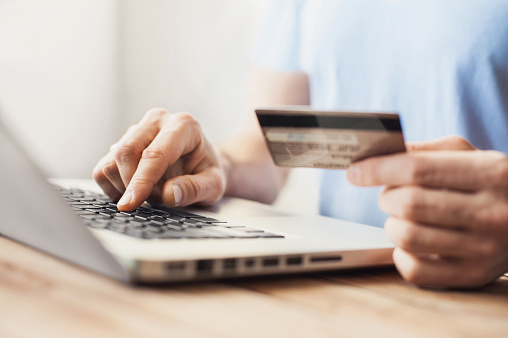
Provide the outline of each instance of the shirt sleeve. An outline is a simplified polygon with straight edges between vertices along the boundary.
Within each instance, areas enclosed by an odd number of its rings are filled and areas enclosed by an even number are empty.
[[[301,33],[300,24],[301,10],[305,0],[269,0],[265,12],[260,21],[261,24],[254,50],[254,58],[256,62],[273,69],[284,71],[297,71],[301,70],[300,61],[300,37]]]

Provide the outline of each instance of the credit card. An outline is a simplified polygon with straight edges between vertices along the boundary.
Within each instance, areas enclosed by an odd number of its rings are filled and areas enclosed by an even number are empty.
[[[286,167],[301,167],[339,169],[347,169],[352,163],[370,157],[406,151],[399,115],[393,112],[361,112],[339,111],[321,111],[298,107],[278,107],[276,108],[261,108],[255,110],[269,150],[276,165]]]

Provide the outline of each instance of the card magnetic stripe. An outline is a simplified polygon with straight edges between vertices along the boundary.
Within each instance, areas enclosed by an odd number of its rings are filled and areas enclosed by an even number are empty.
[[[354,117],[347,116],[301,115],[287,115],[265,114],[257,114],[259,122],[262,127],[282,127],[305,128],[349,129],[368,130],[402,131],[401,127],[400,120],[396,118],[386,118],[370,116]]]

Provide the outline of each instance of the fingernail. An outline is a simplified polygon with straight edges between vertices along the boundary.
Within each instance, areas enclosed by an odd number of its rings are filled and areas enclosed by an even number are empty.
[[[127,190],[117,204],[120,205],[126,205],[130,203],[132,199],[132,194],[130,190]]]
[[[180,203],[182,199],[182,191],[180,187],[176,184],[172,184],[174,195],[174,206],[178,206]]]
[[[357,182],[359,175],[359,170],[358,166],[352,165],[351,165],[347,171],[347,177],[350,182]]]

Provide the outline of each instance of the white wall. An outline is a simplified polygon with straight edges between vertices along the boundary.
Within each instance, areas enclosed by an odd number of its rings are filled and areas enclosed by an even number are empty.
[[[0,0],[0,108],[12,122],[21,127],[19,131],[37,157],[41,160],[52,176],[88,176],[93,162],[97,159],[99,148],[102,152],[112,140],[111,134],[117,118],[117,38],[117,5],[115,1],[88,0],[82,1],[48,0],[41,1],[29,0]],[[100,133],[96,131],[96,125],[102,125]],[[95,140],[87,141],[87,136],[93,136]]]
[[[129,125],[139,120],[146,110],[154,106],[161,106],[173,111],[186,109],[199,119],[207,136],[215,142],[235,131],[241,123],[246,110],[243,104],[247,86],[246,78],[252,64],[251,51],[259,16],[267,0],[0,0],[0,108],[19,129],[32,151],[53,177],[88,177],[96,162]],[[279,206],[304,212],[315,212],[316,190],[308,171],[299,170],[291,178],[291,184],[278,202]]]
[[[245,109],[243,105],[246,88],[246,77],[252,62],[250,58],[253,38],[257,28],[257,19],[265,1],[253,0],[207,0],[151,1],[129,0],[121,2],[122,12],[122,35],[121,39],[122,69],[122,96],[121,109],[130,122],[135,121],[151,106],[161,106],[173,111],[187,110],[199,118],[208,137],[213,141],[236,129],[242,120]]]

